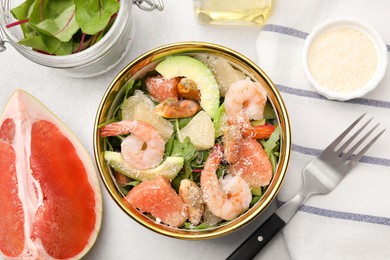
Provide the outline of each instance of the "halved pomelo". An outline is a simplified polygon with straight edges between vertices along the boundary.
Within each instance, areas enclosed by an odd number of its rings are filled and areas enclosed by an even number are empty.
[[[10,99],[0,119],[0,249],[0,253],[4,258],[21,259],[79,259],[91,248],[97,237],[101,223],[102,211],[102,198],[96,171],[89,155],[82,145],[66,126],[35,98],[23,91],[17,89]]]
[[[179,227],[187,220],[188,216],[187,207],[180,197],[172,187],[169,180],[159,175],[156,179],[143,181],[143,182],[136,186],[127,194],[125,198],[133,207],[138,209],[142,212],[150,213],[156,220],[160,220],[164,223],[173,227]]]

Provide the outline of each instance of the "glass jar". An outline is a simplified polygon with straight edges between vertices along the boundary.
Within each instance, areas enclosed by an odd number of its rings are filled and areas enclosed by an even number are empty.
[[[193,0],[194,10],[195,8],[195,14],[199,23],[203,24],[220,25],[249,25],[260,26],[264,25],[271,12],[272,0],[240,0],[242,1],[234,0]]]
[[[4,42],[8,42],[21,54],[28,59],[41,65],[56,69],[64,73],[69,76],[82,78],[96,76],[108,71],[117,65],[130,48],[134,34],[134,22],[131,13],[133,3],[140,7],[141,9],[149,11],[155,9],[162,10],[163,6],[161,1],[157,4],[150,0],[146,0],[146,6],[143,0],[121,0],[118,14],[112,26],[102,39],[92,46],[80,52],[68,55],[60,56],[49,55],[40,53],[18,43],[19,40],[23,39],[23,34],[19,26],[15,26],[7,29],[6,25],[15,21],[10,11],[14,7],[21,3],[13,3],[19,1],[12,1],[13,6],[10,6],[10,0],[1,0],[0,13],[0,51],[5,50]]]

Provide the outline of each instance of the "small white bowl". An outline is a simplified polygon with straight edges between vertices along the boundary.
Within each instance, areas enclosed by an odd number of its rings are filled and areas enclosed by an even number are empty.
[[[309,81],[317,91],[328,99],[344,101],[347,100],[360,97],[365,95],[370,91],[377,87],[377,86],[384,76],[386,71],[388,61],[387,54],[387,48],[380,35],[369,25],[355,19],[347,18],[343,18],[339,19],[335,19],[326,21],[318,26],[309,34],[304,43],[303,56],[303,66],[306,76]],[[377,56],[377,64],[375,72],[369,81],[363,86],[353,90],[344,92],[333,90],[320,84],[313,76],[309,68],[308,59],[308,53],[313,42],[323,31],[335,26],[345,26],[352,27],[361,31],[370,39],[371,39],[375,48]]]

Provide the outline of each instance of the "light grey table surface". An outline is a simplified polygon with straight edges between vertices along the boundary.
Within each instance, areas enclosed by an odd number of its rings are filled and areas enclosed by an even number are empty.
[[[173,42],[186,41],[203,41],[217,43],[236,50],[256,62],[256,51],[255,44],[260,28],[256,27],[221,27],[200,25],[196,22],[191,1],[164,0],[165,8],[162,12],[144,12],[134,6],[132,14],[135,19],[135,36],[130,50],[126,57],[112,70],[98,77],[80,79],[68,77],[55,70],[35,64],[22,56],[8,44],[5,52],[0,53],[0,110],[3,109],[8,99],[15,89],[24,89],[40,100],[62,120],[68,125],[73,132],[77,135],[92,157],[93,153],[92,138],[94,121],[97,109],[105,90],[118,72],[136,57],[156,47]],[[146,229],[126,215],[113,201],[102,184],[101,186],[103,195],[103,221],[97,241],[84,259],[224,259],[256,228],[269,216],[276,207],[274,203],[257,219],[243,228],[233,233],[220,238],[200,241],[184,241],[163,236]],[[282,237],[279,237],[258,255],[256,259],[290,259]]]

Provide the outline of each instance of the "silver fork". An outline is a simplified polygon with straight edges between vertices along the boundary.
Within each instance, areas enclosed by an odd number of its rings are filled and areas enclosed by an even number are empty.
[[[318,194],[326,194],[333,190],[350,170],[354,167],[361,158],[383,133],[385,129],[376,134],[356,155],[354,153],[374,131],[379,125],[379,123],[373,127],[351,147],[352,143],[374,118],[371,118],[344,142],[342,142],[346,137],[352,131],[365,115],[365,113],[354,122],[326,148],[322,152],[319,156],[312,160],[303,170],[303,186],[298,194],[288,201],[275,212],[226,259],[235,260],[253,259],[257,254],[291,219],[300,207],[310,196]]]

